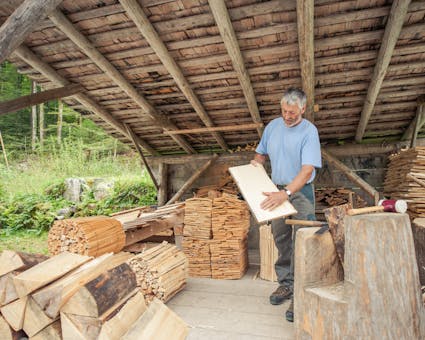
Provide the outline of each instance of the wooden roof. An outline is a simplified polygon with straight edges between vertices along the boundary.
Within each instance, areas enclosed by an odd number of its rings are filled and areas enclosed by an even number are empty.
[[[85,92],[65,99],[69,105],[88,116],[112,135],[129,144],[131,134],[145,150],[152,154],[195,153],[230,149],[258,142],[262,129],[258,123],[266,124],[280,114],[280,100],[284,89],[290,86],[303,87],[310,96],[308,115],[319,129],[321,141],[329,143],[343,139],[349,141],[381,137],[401,137],[412,123],[418,110],[418,98],[425,93],[425,1],[343,0],[314,0],[314,20],[310,0],[291,1],[219,0],[65,0],[27,36],[23,44],[9,58],[19,70],[48,89],[72,83],[81,84]],[[165,131],[213,127],[235,126],[228,131],[176,134],[171,135]],[[9,0],[0,5],[0,22],[4,22],[23,1]]]

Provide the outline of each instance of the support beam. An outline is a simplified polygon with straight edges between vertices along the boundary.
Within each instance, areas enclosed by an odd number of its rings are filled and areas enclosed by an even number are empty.
[[[391,9],[386,25],[374,70],[368,90],[366,100],[365,100],[355,138],[356,142],[361,142],[365,133],[366,129],[368,123],[374,108],[376,100],[380,91],[384,79],[397,41],[400,34],[409,5],[411,1],[409,0],[394,0]]]
[[[315,80],[314,61],[314,0],[297,0],[297,26],[299,50],[299,55],[302,83],[302,87],[307,97],[306,110],[304,115],[309,121],[314,122],[314,98],[315,94],[314,89]]]
[[[181,197],[192,184],[206,171],[209,167],[219,156],[215,153],[212,158],[211,158],[187,180],[184,184],[178,191],[166,204],[167,205],[174,203],[181,198]]]
[[[401,139],[402,140],[411,140],[415,129],[416,122],[418,122],[418,128],[417,132],[420,131],[420,130],[425,123],[425,96],[420,96],[417,100],[417,108],[416,115],[404,133]],[[419,121],[418,119],[419,116]]]
[[[147,170],[150,177],[157,191],[159,190],[159,186],[145,157],[142,150],[138,144],[136,140],[136,137],[134,133],[129,126],[130,125],[124,124],[125,127],[132,140],[133,144],[135,147],[138,153],[141,158],[144,165]]]
[[[168,164],[161,162],[158,167],[158,172],[160,180],[159,188],[158,193],[158,206],[162,206],[167,202],[168,184]]]
[[[322,156],[326,161],[330,165],[336,168],[344,173],[347,177],[351,181],[362,189],[370,196],[374,199],[376,205],[379,198],[379,192],[375,189],[369,184],[356,174],[349,168],[322,148]]]
[[[137,0],[120,0],[121,5],[123,6],[129,16],[136,25],[144,37],[155,52],[165,67],[176,82],[180,89],[192,106],[200,118],[207,127],[213,127],[214,125],[202,104],[188,82],[179,66],[174,59],[161,39],[141,7]],[[222,136],[216,132],[211,133],[224,151],[228,151],[228,147]]]
[[[25,0],[7,19],[0,28],[0,63],[6,60],[11,53],[20,45],[22,44],[25,39],[44,18],[62,2],[62,0]]]
[[[411,137],[410,146],[410,148],[414,148],[416,146],[417,136],[424,123],[425,119],[424,118],[424,105],[419,105],[417,108],[416,116],[414,120],[414,125]]]
[[[209,0],[208,2],[226,48],[238,77],[241,86],[246,100],[248,108],[252,118],[255,123],[262,123],[255,95],[248,72],[246,68],[236,35],[231,22],[230,16],[227,10],[224,0]],[[261,137],[264,128],[256,128],[260,137]]]
[[[25,96],[11,100],[0,103],[0,115],[8,113],[17,111],[27,107],[36,105],[52,100],[66,97],[71,96],[77,93],[81,93],[84,89],[81,85],[77,84],[71,84],[66,86],[37,93]]]
[[[173,135],[174,134],[187,134],[208,133],[214,131],[233,131],[250,130],[254,129],[261,128],[263,127],[263,123],[252,123],[248,124],[234,125],[229,126],[213,127],[202,128],[186,129],[176,130],[178,131],[165,130],[164,133],[167,134]]]
[[[22,45],[16,49],[15,54],[53,83],[60,86],[66,86],[70,84],[70,82],[61,76],[51,67],[35,55],[28,47]],[[89,110],[93,112],[106,122],[108,123],[118,131],[130,140],[131,140],[131,135],[130,137],[123,124],[115,118],[106,110],[91,98],[84,94],[79,94],[72,96]],[[142,139],[137,137],[137,143],[140,145],[152,155],[160,155],[157,151],[150,146],[147,142]]]
[[[94,46],[83,34],[79,32],[62,12],[58,10],[56,10],[48,16],[62,32],[70,39],[109,77],[133,100],[141,107],[145,114],[149,117],[159,126],[165,129],[176,130],[177,128],[168,118],[167,116],[157,111],[130,83]],[[183,148],[187,153],[192,154],[196,152],[182,136],[171,136],[179,146]]]

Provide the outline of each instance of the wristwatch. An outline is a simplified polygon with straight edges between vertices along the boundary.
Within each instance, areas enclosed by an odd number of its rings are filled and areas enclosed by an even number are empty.
[[[288,197],[291,197],[292,193],[289,189],[286,188],[284,189]]]

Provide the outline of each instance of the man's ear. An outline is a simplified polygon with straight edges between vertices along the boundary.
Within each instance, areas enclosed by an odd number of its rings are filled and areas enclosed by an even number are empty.
[[[306,109],[306,105],[305,104],[301,110],[301,115],[303,115],[304,114]]]

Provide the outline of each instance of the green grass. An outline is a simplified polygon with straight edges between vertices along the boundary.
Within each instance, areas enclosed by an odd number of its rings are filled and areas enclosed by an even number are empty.
[[[0,251],[7,250],[24,251],[22,252],[48,254],[47,245],[47,232],[43,232],[40,234],[31,231],[25,230],[11,233],[7,233],[4,231],[0,231]]]

